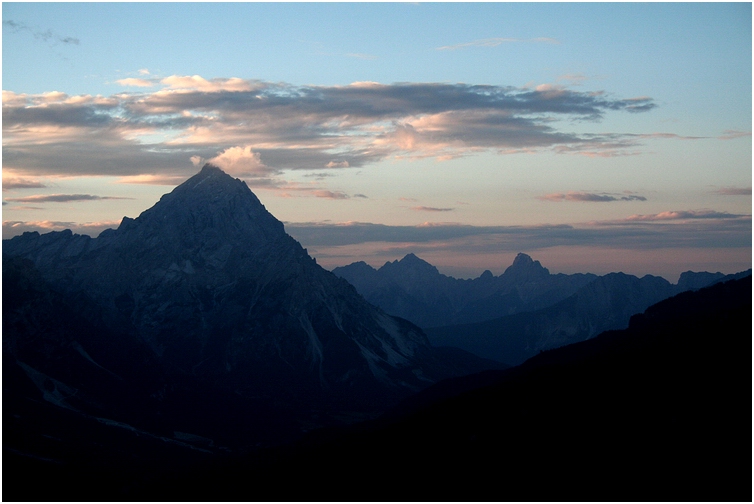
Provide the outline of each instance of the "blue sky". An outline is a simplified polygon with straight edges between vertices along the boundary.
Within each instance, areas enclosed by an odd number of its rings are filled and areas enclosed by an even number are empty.
[[[751,19],[751,3],[668,4],[394,3],[187,3],[3,3],[3,238],[29,230],[71,229],[91,235],[145,209],[209,160],[246,181],[271,212],[328,268],[362,259],[376,266],[413,251],[449,274],[474,277],[487,268],[499,274],[521,250],[555,271],[658,273],[673,281],[685,269],[735,272],[751,265]]]

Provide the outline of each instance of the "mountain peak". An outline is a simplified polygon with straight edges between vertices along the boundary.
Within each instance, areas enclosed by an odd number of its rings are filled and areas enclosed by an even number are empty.
[[[524,253],[518,253],[513,262],[511,266],[526,266],[530,265],[534,263],[533,259],[528,255]]]
[[[398,262],[404,263],[404,262],[409,264],[413,263],[414,264],[430,264],[425,261],[421,259],[413,253],[410,253],[406,255]]]
[[[549,275],[549,270],[543,267],[539,261],[534,261],[529,255],[522,253],[518,253],[513,262],[505,271],[503,275],[507,277],[514,277],[520,280],[525,278],[529,279],[533,279],[537,277]]]
[[[242,180],[233,177],[225,172],[217,166],[207,163],[202,168],[198,173],[181,184],[170,194],[163,196],[163,198],[168,197],[172,194],[177,192],[181,194],[185,192],[193,192],[198,191],[204,193],[214,193],[214,196],[218,196],[224,193],[228,195],[235,193],[247,193],[252,195],[254,200],[258,202],[256,197]]]
[[[164,241],[171,241],[183,248],[204,247],[209,241],[217,244],[245,242],[247,246],[253,243],[267,242],[285,234],[283,224],[270,214],[244,181],[234,178],[213,164],[205,164],[199,172],[162,197],[159,202],[141,214],[135,221],[137,227],[149,229]],[[171,236],[171,240],[162,239]]]
[[[222,169],[217,166],[210,163],[206,163],[202,168],[199,173],[208,174],[223,174],[227,175]]]
[[[436,267],[412,253],[409,253],[399,260],[396,260],[392,262],[388,261],[381,269],[386,269],[386,271],[391,271],[402,274],[406,274],[412,271],[414,274],[435,275],[439,275],[439,272]]]

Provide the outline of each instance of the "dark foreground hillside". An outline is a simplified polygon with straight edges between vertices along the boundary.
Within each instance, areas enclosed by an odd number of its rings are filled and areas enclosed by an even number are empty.
[[[126,500],[377,500],[658,501],[750,501],[752,497],[751,379],[752,287],[751,277],[672,297],[633,317],[627,330],[608,332],[586,342],[542,353],[517,368],[443,382],[406,401],[391,417],[348,430],[318,431],[297,445],[219,460],[158,467],[131,468],[129,474],[93,470],[85,474],[69,474],[39,462],[33,469],[39,484],[6,492],[5,499],[63,500],[79,497]],[[4,478],[8,483],[16,460],[4,458]]]

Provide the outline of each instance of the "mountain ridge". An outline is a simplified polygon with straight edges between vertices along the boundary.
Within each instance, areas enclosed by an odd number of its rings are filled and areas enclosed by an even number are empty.
[[[95,314],[98,327],[147,344],[159,369],[187,389],[200,382],[229,394],[254,403],[267,402],[272,417],[287,412],[307,425],[328,424],[343,412],[368,415],[444,377],[498,365],[461,352],[434,351],[421,329],[366,302],[351,285],[317,265],[300,244],[284,232],[284,225],[270,214],[244,182],[229,176],[218,168],[208,165],[134,219],[125,218],[119,227],[96,238],[64,232],[25,234],[3,242],[3,258],[23,258],[31,262],[17,268],[22,276],[39,274],[59,299],[75,299],[83,294],[87,299],[85,313]],[[31,330],[27,324],[14,333],[5,323],[19,313],[4,304],[4,338],[23,340],[23,331]],[[50,360],[39,359],[33,373],[70,375]],[[91,343],[74,337],[50,343],[66,356],[66,345],[78,345],[88,354]],[[211,439],[219,430],[211,425],[196,434]],[[108,403],[117,400],[94,394],[94,401]],[[24,361],[11,352],[10,357]]]
[[[498,277],[487,271],[475,279],[461,280],[441,274],[435,267],[412,254],[375,269],[363,262],[333,269],[334,273],[348,280],[367,299],[387,312],[407,319],[422,327],[433,345],[458,347],[479,356],[515,366],[538,352],[588,339],[606,330],[626,328],[631,316],[640,313],[650,305],[684,291],[693,290],[727,279],[744,277],[748,272],[729,274],[685,271],[675,285],[660,277],[645,274],[642,278],[619,272],[599,276],[591,274],[552,274],[538,261],[523,253],[518,253],[510,266]]]
[[[642,501],[652,499],[667,501],[746,501],[751,499],[751,405],[750,398],[751,306],[751,276],[668,298],[632,318],[628,329],[606,332],[591,340],[543,352],[519,367],[443,381],[404,401],[388,415],[374,421],[344,429],[313,432],[292,446],[226,460],[217,465],[201,464],[158,477],[143,471],[137,480],[101,486],[103,494],[118,500],[167,499],[232,500],[241,492],[251,492],[258,500],[388,501],[395,498],[396,487],[379,483],[401,475],[411,479],[418,466],[439,478],[436,485],[403,485],[401,497],[409,500],[492,501]],[[59,469],[47,469],[48,480],[65,483]],[[352,484],[320,484],[334,475]],[[69,494],[81,495],[82,484]]]

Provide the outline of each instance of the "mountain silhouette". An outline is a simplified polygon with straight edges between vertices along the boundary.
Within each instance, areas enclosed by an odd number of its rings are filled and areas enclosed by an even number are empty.
[[[98,495],[117,500],[224,500],[245,499],[303,501],[389,501],[398,498],[410,501],[751,501],[751,275],[671,297],[632,317],[628,329],[605,332],[587,341],[543,352],[518,367],[445,380],[409,398],[380,419],[350,427],[312,432],[291,446],[267,449],[213,463],[201,462],[174,470],[142,470],[130,477],[92,470],[101,489]],[[70,483],[66,472],[36,463],[34,474],[57,493],[30,492],[40,496],[60,496],[60,488],[74,487],[78,490],[63,495],[85,495],[80,480]],[[4,462],[18,463],[17,457],[4,458]]]
[[[313,433],[293,450],[262,460],[254,459],[206,473],[205,496],[216,495],[216,488],[231,493],[245,482],[242,475],[260,472],[265,483],[256,489],[256,495],[289,500],[320,500],[337,501],[392,500],[398,490],[381,482],[401,478],[400,498],[411,501],[751,501],[751,275],[693,292],[685,292],[654,305],[632,318],[628,329],[603,333],[591,340],[540,353],[519,367],[442,381],[403,402],[392,414],[368,425],[337,433]],[[317,485],[332,473],[350,485]],[[417,468],[433,476],[430,483],[414,476]],[[146,488],[143,495],[160,495],[159,483]],[[184,475],[174,481],[176,487],[189,478]],[[293,478],[299,485],[283,485]]]
[[[436,267],[412,254],[408,254],[400,260],[385,263],[381,268],[375,269],[362,261],[333,269],[333,273],[347,280],[369,301],[389,313],[406,319],[425,329],[453,324],[478,322],[525,311],[530,311],[551,305],[566,298],[579,288],[598,277],[592,274],[553,275],[537,261],[520,252],[501,276],[495,276],[487,270],[478,279],[462,280],[441,274]]]
[[[3,305],[4,360],[58,406],[145,429],[166,429],[175,421],[175,430],[220,444],[266,443],[319,426],[366,418],[442,378],[498,366],[462,352],[432,349],[421,329],[404,320],[393,317],[365,301],[350,284],[320,267],[269,212],[243,182],[231,177],[215,166],[208,165],[135,219],[124,218],[119,227],[92,238],[65,231],[44,234],[28,233],[3,242],[5,296],[27,301]],[[56,318],[43,317],[47,305],[55,306]],[[131,412],[120,403],[126,396],[135,407]],[[146,386],[139,369],[156,379]],[[119,385],[110,390],[102,385],[114,380]],[[29,334],[40,334],[36,344]]]
[[[333,273],[346,279],[368,300],[391,314],[405,318],[422,327],[433,345],[459,348],[484,358],[515,366],[541,351],[589,339],[606,330],[625,328],[631,316],[641,312],[654,303],[684,291],[697,289],[722,281],[746,276],[750,270],[731,275],[703,272],[683,272],[676,286],[661,277],[649,275],[640,278],[622,273],[611,273],[600,276],[592,274],[554,274],[526,254],[520,252],[500,276],[496,276],[487,270],[476,279],[460,280],[439,273],[436,267],[412,254],[375,269],[362,261],[334,269]]]
[[[513,370],[453,348],[433,348],[421,328],[368,303],[352,285],[318,265],[241,181],[208,164],[141,215],[93,238],[70,232],[28,233],[3,242],[3,449],[7,500],[394,500],[396,495],[413,500],[696,500],[750,500],[750,465],[737,460],[750,458],[751,278],[676,296],[631,319],[629,330],[602,334],[583,343],[543,352]],[[427,306],[450,313],[537,309],[554,298],[612,321],[631,314],[623,308],[647,302],[629,275],[555,275],[522,253],[504,273],[463,282],[443,275],[413,254],[375,270],[362,262],[346,269],[383,282],[374,292],[397,291],[408,306]],[[691,288],[721,278],[689,274],[684,281]],[[428,472],[437,482],[416,484]],[[741,494],[740,478],[747,479],[748,495]],[[659,278],[641,279],[662,290]],[[389,416],[372,420],[398,403]]]

